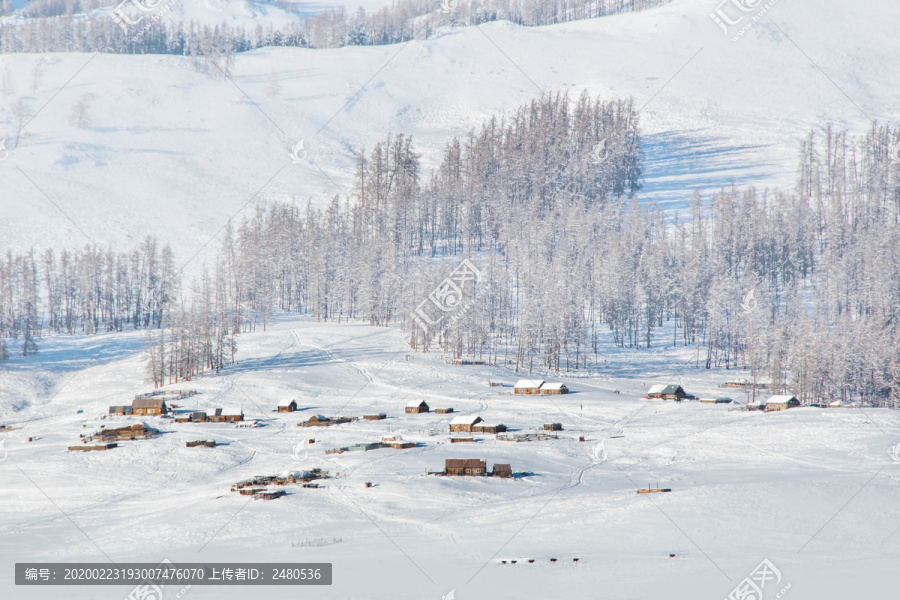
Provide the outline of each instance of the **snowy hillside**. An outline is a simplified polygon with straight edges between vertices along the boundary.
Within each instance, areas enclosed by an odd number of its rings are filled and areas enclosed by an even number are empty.
[[[641,112],[646,148],[646,198],[673,207],[683,207],[695,185],[708,190],[731,183],[793,187],[798,143],[809,130],[830,118],[858,133],[869,125],[865,114],[885,122],[896,114],[898,38],[871,27],[870,14],[900,10],[872,0],[851,10],[838,1],[778,4],[738,42],[732,42],[709,17],[710,2],[681,0],[660,9],[541,28],[522,28],[503,23],[448,30],[435,38],[406,45],[325,50],[269,48],[237,55],[233,82],[198,75],[186,59],[169,56],[9,55],[0,57],[0,74],[4,79],[0,119],[10,154],[0,165],[3,177],[0,229],[4,247],[84,244],[86,238],[123,247],[151,232],[173,242],[177,256],[190,256],[245,204],[285,198],[322,205],[334,194],[352,193],[352,169],[356,154],[393,132],[411,133],[426,165],[437,165],[444,142],[548,90],[587,90],[607,97],[634,96]],[[302,140],[309,156],[300,164],[291,164],[290,148]],[[73,125],[73,112],[84,98],[86,119],[81,128]],[[17,110],[27,123],[16,148]]]

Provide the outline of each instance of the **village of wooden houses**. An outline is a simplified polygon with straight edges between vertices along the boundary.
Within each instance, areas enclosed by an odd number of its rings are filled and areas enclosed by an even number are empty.
[[[80,434],[80,444],[68,446],[68,450],[77,452],[110,450],[118,447],[119,443],[146,440],[160,436],[162,431],[187,424],[199,439],[184,442],[187,448],[215,448],[218,443],[215,438],[223,423],[238,428],[259,428],[272,419],[260,418],[245,419],[243,408],[236,406],[215,407],[200,409],[187,407],[197,394],[197,390],[167,389],[137,394],[130,404],[111,405],[97,431]],[[423,414],[446,415],[446,425],[437,431],[430,422],[429,437],[441,436],[448,444],[478,443],[488,436],[498,441],[519,443],[546,440],[558,440],[564,428],[561,422],[516,423],[513,434],[506,424],[486,421],[481,414],[456,412],[450,405],[430,406],[425,400],[415,399],[407,403],[402,414],[392,415],[393,419],[411,416],[410,425],[415,429],[414,416]],[[287,495],[282,486],[297,484],[305,488],[320,488],[329,476],[321,467],[313,467],[301,474],[261,475],[232,485],[230,490],[257,499],[272,500]],[[516,472],[509,463],[495,463],[489,468],[485,458],[446,458],[442,467],[427,471],[428,475],[511,478],[532,475],[523,463]],[[719,387],[747,391],[748,401],[729,410],[755,411],[780,411],[801,406],[799,400],[789,393],[765,395],[768,384],[739,379],[724,382]],[[400,434],[381,435],[376,441],[372,432],[355,443],[324,449],[325,455],[370,451],[380,449],[404,450],[428,446],[427,442],[404,441]],[[658,383],[650,385],[643,399],[679,402],[692,401],[709,404],[731,404],[733,399],[726,396],[694,396],[677,383]],[[518,396],[557,396],[571,393],[566,383],[533,379],[518,379],[513,385],[489,380],[487,386],[502,389],[512,387],[512,394]],[[384,412],[354,416],[312,414],[296,421],[296,427],[323,428],[368,421],[382,421],[390,417]],[[280,398],[272,410],[279,417],[292,417],[301,410],[295,398]],[[858,404],[837,401],[830,404],[814,404],[818,407],[854,407]],[[484,365],[481,361],[457,361],[455,365]],[[668,490],[648,488],[636,490],[640,493]],[[304,443],[312,445],[318,441],[311,435]],[[572,438],[585,443],[585,435]],[[365,487],[371,487],[373,482],[365,482]]]
[[[0,462],[0,477],[15,477],[17,465],[111,557],[143,562],[251,559],[255,561],[332,563],[336,582],[321,598],[442,598],[455,588],[458,598],[506,598],[530,588],[524,597],[558,598],[567,581],[615,587],[607,575],[635,563],[688,579],[717,594],[727,584],[692,540],[735,573],[746,553],[791,565],[766,536],[745,524],[761,522],[758,506],[767,509],[773,527],[799,536],[822,525],[855,490],[844,484],[839,498],[829,494],[839,476],[849,480],[900,433],[900,412],[854,401],[816,400],[798,390],[776,386],[744,369],[718,370],[678,366],[671,356],[689,360],[686,350],[660,350],[661,362],[636,364],[627,350],[585,369],[517,371],[512,363],[454,359],[437,352],[410,353],[401,331],[359,323],[337,324],[287,318],[244,340],[243,357],[222,372],[153,388],[129,356],[89,369],[33,423],[13,422],[1,433],[12,461]],[[105,559],[70,521],[55,517],[37,528],[66,540],[65,561]],[[18,496],[16,511],[59,512],[34,487],[34,497]],[[728,526],[753,540],[750,550],[717,543],[719,528]],[[811,517],[798,526],[792,503],[802,496]],[[876,478],[865,493],[884,499],[894,492]],[[185,600],[215,598],[214,589],[195,586]],[[816,561],[828,561],[826,546],[809,548]],[[265,598],[297,598],[288,591],[265,592]],[[397,595],[394,579],[408,578]],[[609,597],[631,598],[625,588]],[[482,568],[473,585],[464,582]]]

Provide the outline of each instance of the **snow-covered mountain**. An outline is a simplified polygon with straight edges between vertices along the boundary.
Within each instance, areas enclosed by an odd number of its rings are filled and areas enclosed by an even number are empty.
[[[184,411],[238,406],[259,428],[143,419],[164,434],[101,452],[69,452],[81,434],[140,421],[134,417],[108,417],[107,410],[149,390],[144,360],[145,330],[42,338],[39,353],[0,362],[0,424],[12,424],[0,437],[0,598],[128,598],[132,586],[23,588],[13,584],[11,564],[24,561],[318,561],[334,563],[335,584],[303,592],[318,598],[616,598],[734,598],[758,564],[772,564],[764,599],[884,597],[895,588],[900,542],[896,507],[900,462],[900,414],[888,408],[799,408],[771,413],[729,410],[751,396],[718,385],[748,372],[703,366],[699,342],[687,347],[667,320],[652,348],[620,348],[600,331],[602,351],[571,372],[523,371],[501,354],[496,365],[455,365],[438,353],[410,351],[408,330],[359,322],[318,322],[314,317],[278,314],[257,331],[238,337],[239,354],[224,370],[170,386],[199,392],[178,402]],[[96,244],[126,249],[149,233],[173,244],[179,264],[199,252],[192,269],[213,257],[219,246],[209,242],[231,217],[241,219],[259,203],[281,200],[322,207],[335,195],[352,194],[355,157],[391,132],[410,134],[427,170],[440,163],[445,142],[550,90],[636,98],[644,130],[646,186],[640,200],[683,211],[695,186],[709,192],[725,184],[793,187],[799,142],[828,119],[858,135],[872,123],[898,120],[900,5],[879,0],[775,0],[743,13],[754,1],[676,0],[662,9],[529,29],[504,22],[441,30],[429,39],[399,45],[318,50],[270,47],[236,55],[230,80],[199,73],[188,57],[165,55],[11,54],[0,60],[0,251]],[[182,1],[172,11],[181,18],[252,25],[294,17],[271,4]],[[323,488],[295,488],[275,502],[255,502],[228,490],[237,480],[315,468],[330,472]],[[514,443],[486,434],[473,443],[452,444],[447,426],[454,414],[478,415],[517,434],[542,432],[545,422],[563,423],[557,439]],[[446,459],[463,457],[510,465],[519,478],[436,478]],[[641,397],[655,383],[678,383],[699,396],[732,395],[735,404],[653,401]],[[509,393],[519,376],[562,380],[573,394],[524,398]],[[164,599],[244,598],[246,588],[168,588]],[[314,414],[359,416],[382,412],[389,417],[308,430],[296,425]],[[330,449],[399,436],[416,447],[326,454]],[[405,403],[421,399],[456,413],[406,414]],[[294,587],[250,588],[260,598],[297,598]],[[285,398],[298,401],[298,413],[272,412]],[[670,488],[672,493],[635,494],[646,486]],[[216,440],[216,448],[185,446],[200,439]]]

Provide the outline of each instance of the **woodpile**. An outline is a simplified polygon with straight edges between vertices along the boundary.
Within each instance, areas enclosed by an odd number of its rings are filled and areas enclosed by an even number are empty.
[[[107,444],[93,445],[73,446],[69,446],[68,449],[70,451],[104,451],[113,448],[117,447],[117,443],[105,443]]]
[[[253,499],[260,500],[273,500],[286,495],[288,493],[283,490],[278,490],[269,492],[265,491],[253,495]]]
[[[232,492],[250,488],[264,488],[271,485],[278,486],[282,486],[291,484],[306,483],[317,480],[328,478],[328,473],[319,468],[315,468],[310,471],[306,471],[298,475],[292,473],[284,477],[274,476],[259,476],[233,484],[231,487]]]
[[[307,421],[298,423],[298,426],[303,427],[322,427],[335,425],[357,421],[358,417],[326,417],[319,415],[314,415]]]
[[[558,439],[558,435],[554,433],[550,434],[541,432],[539,433],[530,433],[514,435],[508,435],[502,434],[497,436],[497,439],[502,441],[519,442],[525,442],[545,440]],[[578,441],[584,441],[582,438]]]
[[[111,429],[104,429],[91,435],[80,435],[83,442],[97,441],[106,442],[134,440],[145,440],[159,435],[160,431],[140,423],[131,426]]]
[[[346,447],[333,448],[326,450],[325,454],[341,454],[345,452],[366,451],[384,448],[401,449],[406,449],[416,447],[416,444],[412,442],[384,441],[379,442],[363,443],[354,444]],[[396,440],[392,436],[391,440]]]

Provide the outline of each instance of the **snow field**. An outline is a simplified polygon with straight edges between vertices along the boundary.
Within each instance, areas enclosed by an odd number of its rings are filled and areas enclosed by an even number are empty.
[[[797,598],[813,597],[829,581],[828,590],[881,589],[900,550],[896,503],[900,473],[889,452],[900,436],[900,415],[885,409],[795,409],[775,415],[729,411],[729,406],[642,400],[647,385],[673,377],[640,351],[609,352],[609,361],[587,373],[534,374],[567,382],[574,394],[523,399],[487,385],[488,380],[514,382],[518,375],[502,367],[456,366],[405,349],[403,331],[357,324],[318,324],[309,319],[284,317],[264,332],[242,335],[240,361],[225,372],[168,387],[198,389],[198,395],[176,403],[187,409],[237,405],[261,427],[240,429],[226,424],[178,424],[152,417],[143,420],[165,432],[157,439],[124,443],[108,452],[72,453],[65,450],[85,430],[139,421],[135,418],[98,419],[110,404],[127,403],[135,392],[146,391],[134,334],[120,333],[112,344],[117,350],[85,366],[22,433],[38,437],[33,443],[5,432],[8,459],[0,464],[0,553],[6,561],[99,560],[134,561],[240,560],[333,562],[334,586],[301,590],[303,598],[439,598],[453,588],[458,598],[591,597],[638,598],[665,592],[672,597],[723,597],[765,557],[776,563]],[[514,443],[475,433],[478,443],[450,445],[447,424],[454,414],[473,412],[520,433],[554,420],[565,423],[558,440]],[[230,485],[247,477],[320,467],[335,475],[320,490],[286,486],[289,495],[272,502],[253,501],[229,491]],[[15,357],[8,370],[23,389],[33,384],[32,398],[44,399],[66,379],[66,372],[52,374],[60,354],[73,351],[72,339],[54,338],[29,364]],[[452,457],[511,463],[514,470],[534,473],[511,480],[426,476]],[[424,447],[326,455],[324,450],[397,434]],[[385,411],[389,418],[321,428],[295,426],[313,414],[358,416]],[[682,376],[689,392],[711,389],[735,373],[683,368]],[[124,598],[127,588],[64,588],[72,598]],[[452,415],[402,413],[407,401],[422,398],[433,407],[454,406]],[[14,425],[25,422],[40,401],[19,409],[4,400],[1,420]],[[191,598],[243,597],[247,590],[193,586]],[[56,597],[56,588],[14,589],[8,573],[0,585],[23,598]],[[267,598],[296,598],[299,592],[288,588],[253,588]],[[301,410],[295,413],[270,412],[283,397],[295,397]],[[322,537],[344,541],[320,548],[295,548],[290,545]],[[674,365],[691,351],[682,348],[657,351]],[[639,496],[634,489],[658,483],[672,493]],[[184,447],[193,439],[216,439],[216,449]],[[80,341],[95,346],[107,335]]]

